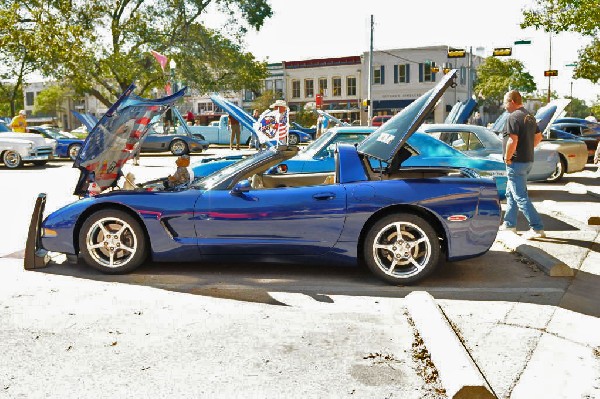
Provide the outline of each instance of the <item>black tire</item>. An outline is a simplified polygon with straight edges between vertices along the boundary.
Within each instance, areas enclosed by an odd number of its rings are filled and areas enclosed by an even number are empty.
[[[14,169],[19,168],[23,166],[23,162],[21,157],[19,153],[15,151],[7,150],[9,151],[5,151],[2,155],[2,161],[7,168]]]
[[[178,139],[172,141],[169,147],[169,149],[173,155],[179,156],[182,155],[187,154],[189,153],[189,149],[187,144],[185,141]]]
[[[561,180],[567,168],[567,166],[566,162],[562,156],[560,156],[560,160],[557,164],[556,168],[552,175],[546,179],[546,182],[553,183],[557,182]]]
[[[48,161],[32,161],[33,165],[38,166],[42,166],[46,165]]]
[[[144,232],[139,223],[131,216],[125,212],[114,209],[106,209],[94,213],[84,222],[79,233],[79,247],[81,256],[88,265],[104,273],[111,274],[118,274],[130,272],[141,265],[147,257],[147,245]]]
[[[289,135],[288,142],[289,145],[297,145],[300,143],[300,139],[298,135],[294,133],[290,133]]]
[[[81,148],[81,144],[76,143],[69,145],[67,153],[69,157],[74,162]]]
[[[411,284],[423,279],[434,271],[440,259],[441,248],[437,234],[431,225],[424,219],[413,214],[397,213],[386,216],[375,222],[368,232],[364,244],[364,262],[373,274],[385,281],[392,284]],[[398,240],[399,230],[402,238]],[[375,248],[376,244],[380,248]]]

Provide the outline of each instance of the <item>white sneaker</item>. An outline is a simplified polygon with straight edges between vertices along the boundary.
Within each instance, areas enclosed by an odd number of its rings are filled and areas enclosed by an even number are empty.
[[[503,222],[500,226],[499,230],[502,231],[509,231],[515,233],[517,232],[516,227],[510,227],[508,226],[504,223]]]
[[[529,231],[525,232],[522,236],[522,238],[529,240],[531,240],[541,238],[545,238],[546,236],[544,230],[538,230],[530,229]]]

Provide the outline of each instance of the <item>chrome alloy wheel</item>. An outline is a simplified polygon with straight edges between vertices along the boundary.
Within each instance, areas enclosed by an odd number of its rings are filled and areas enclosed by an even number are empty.
[[[19,153],[12,151],[9,150],[4,153],[3,157],[3,161],[6,167],[13,169],[20,167],[22,164],[22,159]]]
[[[382,228],[377,234],[373,243],[373,257],[376,264],[382,272],[392,277],[398,277],[405,278],[413,276],[422,272],[424,268],[428,265],[432,252],[431,244],[425,232],[418,226],[412,223],[399,221],[391,223]]]
[[[97,263],[108,268],[113,268],[122,267],[128,264],[133,258],[138,250],[138,239],[133,228],[126,222],[118,218],[103,218],[95,222],[87,231],[85,244],[89,254]]]
[[[181,140],[176,140],[172,142],[170,149],[172,153],[173,154],[178,156],[181,155],[185,154],[187,151],[187,146],[185,142]]]

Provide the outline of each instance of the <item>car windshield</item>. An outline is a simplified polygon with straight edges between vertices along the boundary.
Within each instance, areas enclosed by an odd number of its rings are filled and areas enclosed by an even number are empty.
[[[57,129],[53,128],[43,128],[47,135],[54,139],[66,139],[69,138],[65,135],[59,132]]]
[[[327,131],[323,134],[317,139],[305,147],[300,151],[303,153],[316,153],[325,145],[330,142],[332,138],[336,133],[336,129],[332,129]]]
[[[192,188],[208,190],[225,180],[238,171],[246,168],[254,164],[256,164],[272,156],[277,149],[274,147],[259,152],[252,156],[240,160],[228,166],[202,178],[196,179],[191,185]]]

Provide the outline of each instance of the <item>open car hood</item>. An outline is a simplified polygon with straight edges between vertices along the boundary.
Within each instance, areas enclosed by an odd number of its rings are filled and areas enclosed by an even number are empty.
[[[81,173],[74,192],[75,195],[86,195],[89,183],[95,182],[100,191],[115,185],[121,174],[121,169],[123,165],[134,153],[147,133],[152,119],[162,114],[176,101],[184,95],[186,87],[174,94],[160,99],[145,99],[132,94],[136,86],[132,84],[110,108],[89,133],[74,163],[74,167],[80,168]]]
[[[550,131],[549,128],[554,122],[554,121],[560,117],[564,116],[564,111],[567,106],[571,101],[570,99],[556,99],[551,101],[545,106],[539,109],[535,115],[536,120],[540,131],[546,135],[546,130]]]
[[[467,123],[468,119],[471,114],[477,103],[473,98],[471,98],[464,102],[460,101],[455,104],[450,112],[444,122],[446,124],[463,124]]]
[[[71,111],[74,116],[85,126],[88,132],[91,132],[95,126],[99,121],[95,115],[89,114],[88,113],[82,114],[76,111]]]
[[[424,121],[426,117],[434,108],[438,101],[449,87],[454,86],[457,73],[456,68],[444,76],[436,86],[418,98],[371,134],[357,146],[357,151],[363,154],[389,163],[410,137]]]
[[[218,106],[224,110],[231,116],[238,120],[242,125],[251,132],[256,141],[258,137],[256,130],[254,128],[254,124],[256,121],[251,115],[241,108],[220,96],[216,95],[211,95],[210,97],[213,102]],[[264,143],[268,146],[272,144]]]
[[[342,121],[337,118],[326,112],[321,110],[317,110],[316,112],[324,118],[328,119],[334,122],[339,126],[350,126],[350,124]]]

